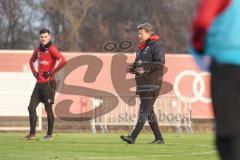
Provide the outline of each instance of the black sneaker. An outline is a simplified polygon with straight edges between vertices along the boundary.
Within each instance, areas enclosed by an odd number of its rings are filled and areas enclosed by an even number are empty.
[[[162,139],[155,139],[155,140],[149,143],[150,144],[164,144],[164,140]]]
[[[120,137],[121,139],[129,144],[135,144],[135,140],[130,136],[126,136],[122,135]]]
[[[31,140],[35,140],[36,139],[36,135],[34,134],[29,134],[23,138],[26,138],[24,139]]]
[[[48,140],[53,140],[53,139],[52,135],[45,135],[43,138],[43,140],[50,141]]]

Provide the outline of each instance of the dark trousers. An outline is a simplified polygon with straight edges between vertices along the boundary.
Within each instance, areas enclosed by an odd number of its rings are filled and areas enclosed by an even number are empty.
[[[140,97],[141,102],[140,107],[138,120],[136,125],[132,133],[131,132],[131,137],[135,140],[141,131],[146,121],[147,120],[148,120],[150,127],[153,132],[154,135],[156,139],[161,139],[162,137],[158,124],[156,115],[155,114],[153,108],[154,102],[155,104],[156,98],[154,97]]]
[[[220,154],[221,160],[240,160],[240,138],[230,137],[226,136],[228,137],[217,137],[216,141],[216,145],[218,150]]]
[[[216,145],[222,160],[240,160],[240,124],[239,126],[240,118],[240,66],[236,65],[225,64],[221,64],[214,62],[211,67],[211,75],[212,73],[211,82],[211,92],[213,104],[216,126]]]
[[[44,103],[46,114],[47,112],[48,129],[47,133],[48,135],[52,135],[54,123],[54,115],[52,109],[52,104],[54,103],[55,91],[56,85],[55,81],[51,81],[47,83],[36,83],[31,98],[28,108],[29,113],[30,129],[30,134],[35,134],[36,130],[37,117],[36,110],[37,107],[40,102]]]

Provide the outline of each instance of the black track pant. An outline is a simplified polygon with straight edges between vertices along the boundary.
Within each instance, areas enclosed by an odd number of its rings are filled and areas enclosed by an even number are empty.
[[[222,160],[240,160],[240,138],[232,137],[217,137],[216,141],[216,145],[220,155],[221,159]]]
[[[211,81],[211,92],[215,117],[216,125],[216,143],[220,156],[222,160],[240,160],[240,124],[239,126],[240,118],[240,66],[236,65],[224,64],[219,64],[214,62],[211,67],[211,75],[212,73]]]
[[[36,83],[31,98],[28,108],[29,113],[30,129],[30,134],[35,134],[36,130],[37,117],[36,110],[37,107],[40,102],[44,103],[46,114],[47,112],[48,128],[47,135],[52,135],[54,123],[54,115],[52,109],[52,105],[54,102],[55,93],[56,83],[55,81],[50,81],[47,83]]]
[[[140,107],[138,120],[136,125],[132,133],[131,132],[131,137],[134,139],[136,139],[143,127],[146,121],[147,120],[148,120],[150,127],[153,132],[156,139],[161,139],[162,137],[158,124],[156,116],[153,109],[153,106],[156,100],[156,98],[154,97],[140,97],[141,102]]]

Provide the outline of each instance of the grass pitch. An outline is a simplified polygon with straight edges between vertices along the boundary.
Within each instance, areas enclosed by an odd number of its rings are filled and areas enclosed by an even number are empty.
[[[201,160],[205,159],[210,160],[218,160],[218,156],[214,144],[214,137],[210,134],[165,134],[164,136],[166,144],[162,145],[156,144],[146,144],[153,140],[151,134],[141,134],[134,145],[127,144],[121,141],[119,137],[122,134],[93,134],[71,133],[55,133],[53,141],[46,141],[42,140],[43,134],[38,134],[36,140],[27,141],[22,138],[26,135],[23,133],[0,133],[0,160],[123,160],[195,160]]]

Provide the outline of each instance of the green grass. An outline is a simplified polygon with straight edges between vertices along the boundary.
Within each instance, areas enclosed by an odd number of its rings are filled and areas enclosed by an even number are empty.
[[[102,160],[146,160],[201,160],[205,159],[210,160],[217,160],[218,158],[215,148],[213,135],[209,134],[182,134],[178,135],[174,134],[165,134],[164,136],[166,145],[146,144],[152,140],[152,134],[141,134],[137,140],[136,144],[132,145],[126,144],[119,140],[119,136],[122,134],[93,134],[71,133],[58,133],[54,135],[54,140],[50,141],[45,141],[41,140],[43,134],[37,135],[38,139],[36,140],[28,141],[23,139],[25,133],[0,133],[0,160]]]

